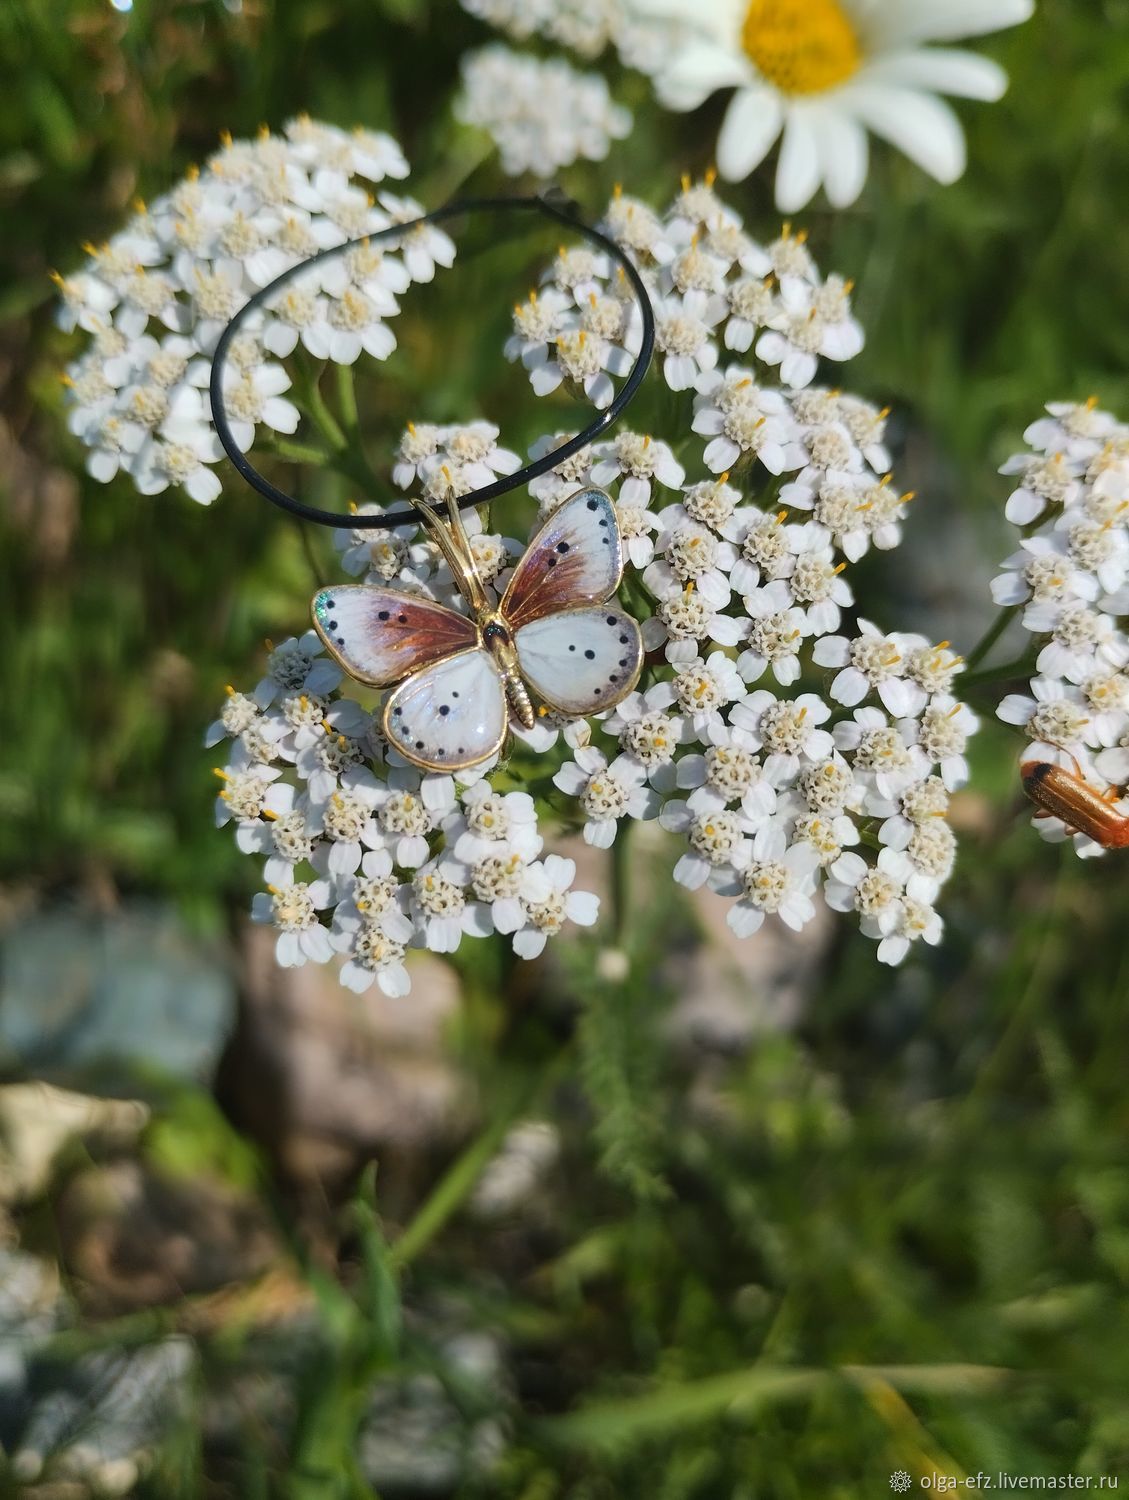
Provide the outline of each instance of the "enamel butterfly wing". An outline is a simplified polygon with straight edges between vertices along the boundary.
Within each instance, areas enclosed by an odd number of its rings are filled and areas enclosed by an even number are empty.
[[[622,578],[622,550],[614,504],[603,491],[585,488],[561,504],[539,529],[519,561],[501,600],[496,603],[480,580],[457,507],[451,504],[449,526],[425,506],[420,507],[471,612],[464,614],[417,595],[371,585],[350,585],[320,590],[312,602],[314,626],[331,654],[358,682],[391,689],[382,708],[384,736],[409,760],[424,769],[457,771],[479,764],[501,750],[512,718],[527,729],[536,722],[531,696],[546,710],[573,719],[613,707],[634,688],[642,668],[643,650],[638,624],[610,601]]]

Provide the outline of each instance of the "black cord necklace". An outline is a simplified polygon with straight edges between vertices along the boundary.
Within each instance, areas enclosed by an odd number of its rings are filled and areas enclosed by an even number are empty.
[[[472,197],[452,200],[427,214],[329,248],[293,266],[255,294],[228,323],[216,346],[211,370],[210,399],[216,431],[230,461],[243,478],[263,497],[297,517],[327,527],[352,528],[362,524],[366,530],[389,529],[424,518],[414,505],[390,513],[375,515],[338,514],[305,504],[276,486],[256,469],[235,442],[224,403],[223,380],[226,356],[248,318],[274,297],[283,286],[320,263],[356,247],[400,238],[415,228],[478,212],[534,212],[555,220],[595,244],[621,266],[639,306],[643,324],[640,350],[626,381],[608,407],[602,411],[578,435],[514,473],[502,477],[457,499],[459,510],[483,504],[542,475],[591,443],[617,421],[642,384],[653,353],[655,336],[653,312],[645,283],[625,251],[605,234],[584,222],[569,199],[551,192],[544,195],[521,197]]]

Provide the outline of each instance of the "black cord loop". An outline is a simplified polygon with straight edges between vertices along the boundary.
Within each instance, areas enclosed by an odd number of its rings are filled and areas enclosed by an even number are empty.
[[[227,353],[247,318],[274,297],[281,287],[319,263],[355,247],[400,238],[416,227],[478,212],[531,211],[545,215],[591,241],[618,263],[629,281],[642,316],[643,331],[639,354],[621,390],[584,430],[554,450],[517,471],[458,498],[460,510],[479,505],[530,482],[584,448],[616,422],[638,390],[646,374],[653,353],[655,337],[654,315],[645,283],[628,255],[610,238],[581,219],[577,205],[558,192],[550,191],[542,196],[457,198],[414,220],[392,226],[326,249],[290,268],[258,292],[237,312],[225,328],[214,351],[210,382],[210,399],[214,423],[221,443],[231,463],[248,484],[269,501],[301,519],[333,528],[389,529],[423,519],[415,506],[380,515],[339,514],[304,504],[269,481],[250,462],[235,441],[224,403],[223,376]]]

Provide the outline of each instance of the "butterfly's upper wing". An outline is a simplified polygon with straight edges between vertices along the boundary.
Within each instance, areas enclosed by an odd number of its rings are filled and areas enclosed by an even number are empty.
[[[501,611],[514,632],[531,622],[565,609],[601,602],[618,588],[622,574],[622,551],[614,502],[601,490],[590,488],[577,492],[553,511],[532,539],[516,567],[501,603]]]
[[[321,589],[312,601],[313,624],[329,652],[353,678],[378,688],[393,683],[418,667],[472,647],[478,642],[475,622],[436,602],[400,591],[368,585],[343,585]]]
[[[429,769],[455,771],[480,763],[501,748],[507,731],[508,715],[505,687],[491,655],[477,646],[422,668],[390,693],[383,709],[383,731],[389,742],[415,763]]]
[[[562,610],[528,623],[515,632],[514,640],[522,675],[538,696],[563,713],[578,717],[612,707],[634,688],[642,668],[643,646],[637,622],[614,606],[600,605]]]

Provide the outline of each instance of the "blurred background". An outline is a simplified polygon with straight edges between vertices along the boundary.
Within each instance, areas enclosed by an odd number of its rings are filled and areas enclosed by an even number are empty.
[[[1017,792],[1015,739],[985,713],[972,785],[953,806],[963,854],[945,903],[946,942],[891,973],[846,923],[735,945],[709,905],[676,899],[660,847],[640,838],[619,969],[594,936],[526,966],[492,943],[470,943],[451,963],[420,955],[408,999],[350,995],[322,968],[283,973],[245,919],[256,872],[212,826],[213,758],[200,744],[226,683],[256,680],[267,637],[302,629],[312,566],[330,570],[333,549],[230,483],[213,509],[89,481],[63,420],[59,371],[75,344],[55,327],[50,281],[216,145],[297,114],[391,130],[414,163],[408,190],[432,206],[459,185],[494,191],[505,179],[449,109],[461,55],[491,34],[449,0],[141,0],[123,13],[101,0],[7,0],[0,10],[0,554],[5,595],[0,810],[0,1494],[43,1497],[503,1497],[507,1500],[726,1500],[889,1493],[889,1474],[1129,1474],[1129,965],[1124,857],[1082,864],[1031,833]],[[971,163],[963,182],[943,190],[884,148],[855,210],[804,215],[821,266],[854,278],[868,345],[847,378],[857,392],[893,408],[899,479],[919,492],[900,552],[866,559],[857,590],[889,629],[923,629],[968,650],[992,617],[986,583],[1010,548],[997,469],[1046,400],[1087,398],[1129,416],[1129,2],[1040,0],[1036,21],[984,44],[1013,80],[1002,105],[962,106]],[[511,306],[555,241],[535,232],[500,244],[488,225],[397,325],[403,352],[361,395],[373,453],[389,452],[405,419],[494,419],[519,451],[547,427],[545,411],[500,356]],[[709,163],[724,100],[686,117],[658,112],[644,78],[619,73],[612,91],[636,110],[636,129],[605,164],[566,171],[563,184],[595,216],[616,183],[659,206]],[[769,175],[725,194],[761,235],[776,232]]]

